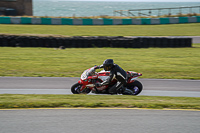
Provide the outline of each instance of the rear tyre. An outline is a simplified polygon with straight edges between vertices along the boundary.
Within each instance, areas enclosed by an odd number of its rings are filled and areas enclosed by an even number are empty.
[[[127,84],[127,89],[131,90],[132,92],[133,90],[133,95],[137,95],[142,91],[143,87],[141,83],[139,81],[135,80],[133,83]]]
[[[86,94],[90,93],[91,90],[88,88],[86,88],[82,91],[80,91],[80,90],[82,86],[81,84],[78,83],[74,84],[71,88],[71,92],[74,94]]]

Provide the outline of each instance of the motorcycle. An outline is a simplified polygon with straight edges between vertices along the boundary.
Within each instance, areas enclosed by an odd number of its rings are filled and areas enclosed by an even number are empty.
[[[109,71],[105,71],[103,70],[99,72],[95,72],[96,68],[96,66],[93,67],[88,69],[83,72],[81,76],[81,79],[71,87],[71,92],[74,94],[87,94],[91,92],[97,94],[109,94],[108,89],[109,91],[109,88],[113,86],[113,85],[117,83],[117,80],[115,79],[112,80],[110,84],[101,86],[100,87],[96,87],[95,84],[99,82],[100,83],[104,81],[109,77],[110,73]],[[127,83],[125,87],[133,92],[133,95],[137,95],[142,91],[143,87],[141,83],[137,80],[135,80],[143,74],[135,72],[131,71],[127,71],[128,78]],[[126,94],[122,92],[122,94],[123,94],[125,95]],[[118,94],[120,94],[119,92]]]

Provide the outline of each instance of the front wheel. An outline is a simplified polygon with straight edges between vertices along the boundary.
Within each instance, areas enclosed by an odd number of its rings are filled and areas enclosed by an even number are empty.
[[[128,84],[127,85],[127,89],[131,90],[132,92],[133,90],[133,95],[137,95],[142,91],[143,87],[141,83],[142,82],[140,82],[136,80],[132,83]]]
[[[91,90],[88,88],[87,87],[81,91],[80,90],[82,86],[81,84],[77,83],[75,83],[71,88],[71,92],[74,94],[86,94],[90,93]]]

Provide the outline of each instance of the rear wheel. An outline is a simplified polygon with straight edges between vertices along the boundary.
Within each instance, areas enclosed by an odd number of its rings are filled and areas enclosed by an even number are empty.
[[[143,87],[141,83],[139,81],[135,80],[133,83],[127,84],[127,89],[131,89],[129,90],[133,91],[133,95],[137,95],[142,91]]]
[[[90,93],[91,90],[90,89],[86,87],[84,90],[80,91],[80,90],[82,86],[81,84],[78,83],[74,84],[71,88],[71,92],[74,94],[86,94]]]

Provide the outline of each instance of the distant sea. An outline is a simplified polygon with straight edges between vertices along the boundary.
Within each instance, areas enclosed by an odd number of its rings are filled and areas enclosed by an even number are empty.
[[[74,16],[78,17],[91,16],[101,16],[103,15],[114,16],[113,11],[116,10],[120,10],[139,9],[168,8],[179,7],[196,6],[200,6],[200,2],[122,2],[96,1],[98,2],[90,1],[62,1],[54,0],[56,1],[46,0],[47,1],[34,0],[33,3],[33,12],[34,16],[55,16],[59,17],[60,16],[67,16],[69,17]],[[200,8],[197,8],[192,10],[193,13],[200,13]],[[162,12],[161,10],[161,15],[168,14],[168,10],[163,10]],[[180,10],[176,9],[178,10],[172,10],[172,14],[178,14]],[[181,13],[188,13],[190,9],[185,9],[181,11],[183,12]],[[152,10],[152,15],[157,15],[158,13],[159,12],[153,11]],[[146,11],[147,14],[150,11]],[[119,16],[119,14],[116,15]]]

